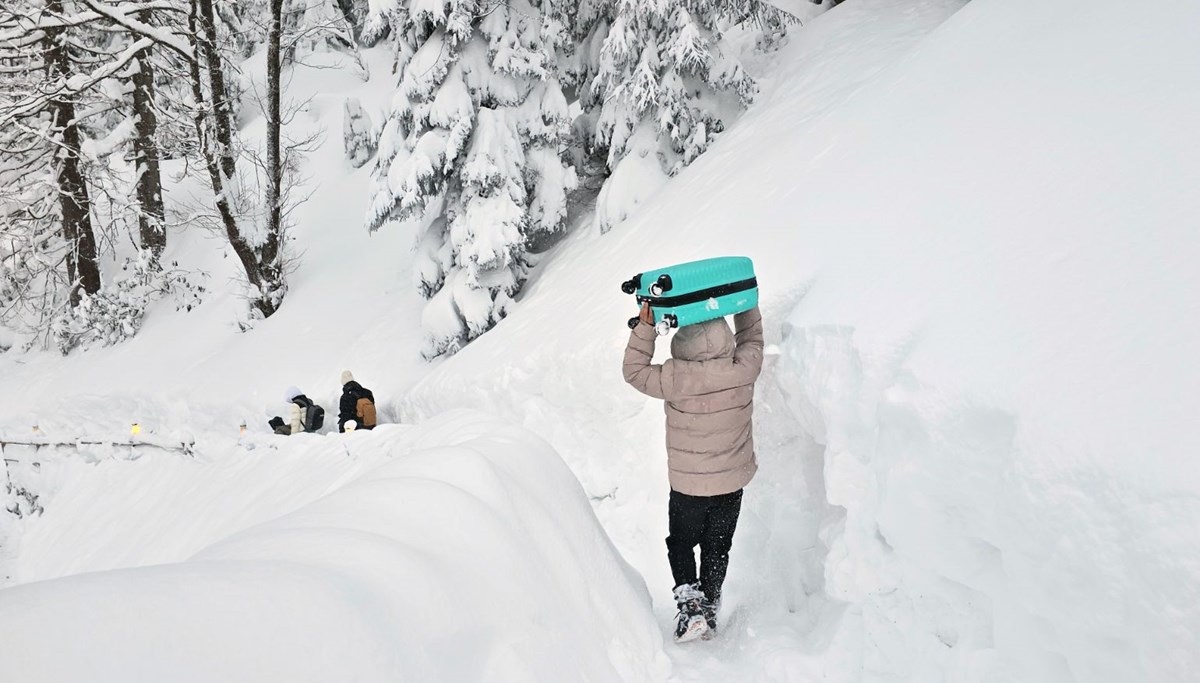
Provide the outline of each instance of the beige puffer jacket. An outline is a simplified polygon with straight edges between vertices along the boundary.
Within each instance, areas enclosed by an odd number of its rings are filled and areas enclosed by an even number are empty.
[[[723,318],[682,328],[676,332],[671,344],[673,358],[660,365],[651,364],[657,336],[652,326],[641,322],[632,330],[624,357],[623,372],[626,381],[644,394],[665,400],[667,449],[670,485],[674,491],[697,496],[716,496],[737,491],[749,483],[757,470],[752,431],[752,408],[755,382],[761,370],[764,344],[761,314],[757,307],[735,316],[736,338]]]

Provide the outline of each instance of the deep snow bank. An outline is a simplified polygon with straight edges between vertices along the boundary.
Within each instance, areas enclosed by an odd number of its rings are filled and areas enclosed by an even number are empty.
[[[188,476],[172,476],[150,462],[123,463],[121,476],[107,476],[108,462],[60,499],[96,509],[95,517],[49,514],[28,529],[29,537],[70,543],[107,527],[110,515],[123,516],[104,543],[79,549],[102,556],[132,544],[147,550],[165,543],[165,556],[200,540],[207,546],[182,561],[72,576],[0,590],[0,656],[6,680],[39,681],[86,680],[261,681],[654,680],[666,675],[661,642],[640,578],[617,556],[570,472],[546,444],[530,434],[478,413],[454,413],[409,430],[340,436],[281,439],[278,454],[231,453],[227,460],[271,458],[273,467],[223,467],[205,476],[192,465],[175,462]],[[356,476],[315,459],[329,476],[316,476],[309,459],[321,450],[348,459],[343,442],[371,438],[388,461]],[[212,528],[246,527],[209,544]],[[329,492],[319,493],[311,484],[321,480]],[[274,515],[247,515],[246,506]],[[197,527],[196,515],[211,519]]]
[[[811,288],[788,320],[791,334],[784,340],[794,411],[825,446],[828,500],[847,509],[845,524],[828,531],[827,588],[862,609],[862,629],[871,642],[866,671],[906,679],[950,670],[970,680],[1076,681],[1189,680],[1200,665],[1200,469],[1193,464],[1200,438],[1193,426],[1200,401],[1200,325],[1196,310],[1200,168],[1200,91],[1179,85],[1200,80],[1200,49],[1190,28],[1200,24],[1200,7],[1186,3],[1157,4],[1131,16],[1116,2],[1004,2],[976,0],[942,27],[905,63],[841,113],[842,123],[822,130],[826,145],[801,145],[793,152],[821,154],[794,219],[800,227],[799,266],[814,273]],[[774,211],[762,206],[747,217],[765,221]]]

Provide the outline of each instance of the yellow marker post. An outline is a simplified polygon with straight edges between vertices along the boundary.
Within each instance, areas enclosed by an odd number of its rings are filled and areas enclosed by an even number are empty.
[[[140,434],[141,430],[140,424],[135,422],[131,424],[131,429],[130,434],[133,436]]]

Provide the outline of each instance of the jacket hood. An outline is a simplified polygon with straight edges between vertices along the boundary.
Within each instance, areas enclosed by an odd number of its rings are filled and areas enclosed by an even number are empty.
[[[301,390],[296,387],[292,386],[285,391],[284,400],[285,403],[290,402],[298,396],[301,396],[302,394]]]
[[[671,341],[671,353],[673,358],[688,361],[702,361],[733,357],[735,345],[733,333],[724,317],[716,319],[684,327],[677,331]]]

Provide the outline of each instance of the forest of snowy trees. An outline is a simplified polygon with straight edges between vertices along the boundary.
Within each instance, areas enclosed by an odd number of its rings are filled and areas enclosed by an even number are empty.
[[[594,221],[603,232],[622,220],[633,206],[698,156],[756,94],[756,84],[740,62],[729,35],[749,36],[767,51],[783,37],[792,17],[774,5],[756,0],[265,0],[6,0],[0,13],[0,321],[27,350],[116,343],[136,333],[148,304],[161,298],[189,308],[204,295],[205,279],[162,257],[170,234],[178,230],[209,229],[225,239],[243,277],[247,327],[285,306],[289,268],[305,248],[288,237],[301,196],[303,157],[322,140],[289,136],[288,123],[300,105],[286,96],[287,72],[314,52],[341,51],[361,63],[361,49],[387,50],[393,57],[394,94],[387,112],[371,112],[347,99],[343,124],[348,166],[371,169],[365,229],[386,230],[404,222],[418,231],[415,279],[425,305],[426,358],[453,352],[503,318],[527,277],[534,255],[565,229],[572,202],[595,201]],[[205,188],[206,201],[173,199],[169,188],[189,180]],[[261,84],[245,74],[251,60],[266,67]],[[248,120],[265,121],[265,136],[243,134]]]

